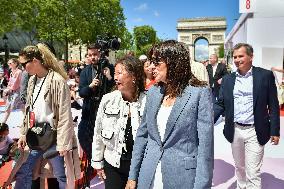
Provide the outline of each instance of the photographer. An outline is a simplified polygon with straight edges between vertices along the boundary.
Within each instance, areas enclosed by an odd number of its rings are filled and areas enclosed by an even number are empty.
[[[83,69],[80,75],[79,90],[79,95],[83,98],[82,115],[81,121],[78,127],[78,138],[81,146],[83,150],[86,154],[89,161],[92,155],[92,148],[91,150],[93,136],[94,132],[94,124],[99,104],[103,95],[109,92],[114,85],[114,70],[113,65],[109,64],[107,60],[105,50],[100,43],[96,42],[95,44],[92,44],[87,47],[88,59],[92,63]]]

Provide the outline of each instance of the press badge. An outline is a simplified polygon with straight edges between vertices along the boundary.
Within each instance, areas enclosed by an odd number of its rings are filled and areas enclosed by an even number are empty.
[[[29,117],[30,127],[31,129],[34,125],[35,121],[35,115],[33,111],[30,111],[29,113]]]

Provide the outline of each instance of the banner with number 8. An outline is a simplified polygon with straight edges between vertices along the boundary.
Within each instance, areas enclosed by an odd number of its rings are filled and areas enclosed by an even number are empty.
[[[258,0],[239,0],[239,12],[242,13],[252,13],[256,11],[256,1]]]

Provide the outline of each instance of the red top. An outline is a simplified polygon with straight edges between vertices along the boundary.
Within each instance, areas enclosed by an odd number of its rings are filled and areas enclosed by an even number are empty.
[[[154,79],[152,80],[147,84],[145,86],[145,90],[149,90],[149,89],[152,85],[156,83],[156,81]]]

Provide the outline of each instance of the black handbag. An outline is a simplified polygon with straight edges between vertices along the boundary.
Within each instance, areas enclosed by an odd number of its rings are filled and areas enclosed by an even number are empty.
[[[49,148],[56,143],[56,135],[57,137],[56,131],[52,129],[49,123],[45,122],[41,123],[36,123],[33,127],[28,129],[26,136],[26,142],[30,149],[34,150],[38,150],[45,151]]]

